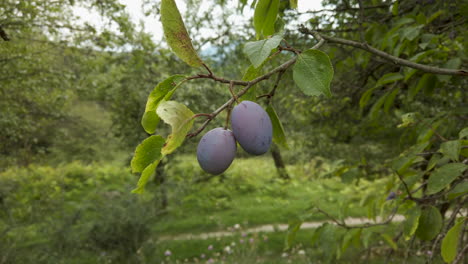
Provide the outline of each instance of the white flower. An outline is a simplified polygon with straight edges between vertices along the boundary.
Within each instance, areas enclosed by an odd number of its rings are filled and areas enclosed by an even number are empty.
[[[305,251],[303,250],[299,250],[298,253],[300,255],[305,255]]]
[[[283,252],[281,256],[284,258],[288,257],[288,253],[284,252]]]
[[[240,225],[239,224],[235,224],[234,227],[234,229],[239,229],[240,227]]]

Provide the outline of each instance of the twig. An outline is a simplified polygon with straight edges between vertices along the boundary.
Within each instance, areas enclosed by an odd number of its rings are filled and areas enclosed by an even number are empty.
[[[366,43],[363,43],[345,39],[323,35],[315,31],[311,31],[302,25],[299,30],[304,34],[312,35],[315,37],[319,36],[325,40],[330,43],[335,43],[355,47],[361,49],[378,56],[386,60],[391,62],[396,65],[400,65],[424,71],[425,72],[444,75],[453,75],[468,76],[468,71],[463,69],[452,69],[440,68],[432,66],[417,63],[394,56],[387,53],[383,51],[377,49],[371,46]]]
[[[213,73],[209,67],[203,62],[202,64],[205,69],[209,72],[209,76],[213,76]]]
[[[211,79],[218,82],[225,83],[232,83],[235,85],[245,86],[241,91],[236,94],[237,99],[238,98],[245,94],[252,86],[264,80],[269,79],[273,75],[281,71],[284,71],[294,64],[297,60],[297,56],[280,65],[269,72],[250,81],[229,80],[212,75],[206,75],[200,74],[186,78],[188,79],[185,80],[200,79],[202,78]],[[200,128],[191,133],[187,134],[187,138],[191,138],[197,135],[206,128],[209,123],[220,113],[235,101],[234,98],[230,98],[230,99],[213,112],[211,114],[212,118],[207,120],[202,124]],[[321,47],[326,41],[319,35],[315,36],[318,41],[311,49],[317,49]]]
[[[410,200],[418,202],[420,200],[418,199],[413,197],[409,188],[405,181],[404,181],[402,177],[398,172],[398,171],[395,170],[395,172],[400,180],[403,184],[408,195],[408,199],[410,199]]]
[[[468,252],[468,244],[466,244],[464,248],[461,250],[452,264],[457,264],[464,258],[465,254],[465,252]]]
[[[233,90],[234,84],[232,80],[229,85],[229,90],[231,94],[235,101],[239,104],[239,101],[235,94]]]

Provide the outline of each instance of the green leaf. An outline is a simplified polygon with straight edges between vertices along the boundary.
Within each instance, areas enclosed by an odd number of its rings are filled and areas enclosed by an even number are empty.
[[[131,192],[134,193],[139,194],[143,193],[144,189],[144,188],[152,175],[155,173],[156,168],[159,163],[161,159],[158,159],[146,167],[143,171],[141,175],[137,184],[137,188],[136,188]]]
[[[181,75],[173,75],[158,84],[153,90],[148,97],[146,105],[145,110],[141,123],[146,132],[150,134],[154,133],[158,124],[160,119],[158,115],[156,114],[156,110],[161,101],[169,99],[173,93],[185,78],[185,76]]]
[[[131,162],[132,173],[141,172],[148,166],[156,160],[160,160],[162,156],[161,151],[165,141],[164,138],[158,135],[154,135],[145,139],[142,143],[138,145],[136,149],[135,154]]]
[[[193,112],[184,105],[174,101],[163,101],[159,106],[156,111],[163,121],[168,124],[172,127],[172,132],[168,137],[164,146],[161,152],[165,155],[172,153],[176,149],[182,144],[187,134],[191,128],[193,124]]]
[[[344,253],[352,242],[355,241],[359,241],[362,231],[361,227],[360,229],[356,229],[350,230],[344,235],[341,249],[342,253]]]
[[[459,242],[460,232],[461,232],[464,221],[465,220],[462,220],[457,223],[448,231],[446,235],[442,241],[441,252],[442,258],[443,256],[444,261],[448,263],[453,261],[455,258],[457,254],[457,250]]]
[[[290,8],[295,9],[297,9],[298,5],[298,0],[291,0],[289,1],[290,3]]]
[[[461,149],[461,141],[459,140],[454,140],[452,141],[448,141],[441,144],[440,148],[440,152],[451,159],[451,160],[458,161],[459,161],[459,156]]]
[[[273,142],[274,142],[284,148],[288,149],[288,147],[285,135],[283,126],[276,113],[271,103],[267,106],[266,111],[271,119],[273,130]]]
[[[370,99],[372,95],[372,94],[376,88],[377,87],[373,87],[364,92],[360,99],[359,103],[360,107],[360,108],[364,108],[366,106]]]
[[[420,34],[421,29],[425,26],[423,25],[417,25],[419,26],[415,26],[405,27],[401,32],[400,37],[408,39],[410,41],[412,41],[417,38]]]
[[[392,14],[395,16],[399,15],[398,14],[398,1],[395,1],[395,2],[392,7]]]
[[[395,73],[388,73],[384,75],[380,78],[379,79],[375,85],[375,88],[391,83],[398,81],[403,79],[404,77],[402,74],[394,72]]]
[[[468,193],[468,181],[464,181],[455,186],[447,195],[447,196],[449,200],[454,199],[458,197],[467,193]]]
[[[431,240],[436,237],[442,227],[443,222],[442,217],[438,209],[432,206],[430,206],[422,210],[421,215],[419,219],[418,227],[415,233],[420,239],[425,240]]]
[[[468,166],[462,163],[449,163],[435,170],[430,176],[428,182],[427,193],[432,194],[436,193],[443,189],[459,176],[468,168]]]
[[[330,85],[334,74],[332,65],[328,55],[318,50],[310,49],[298,55],[296,64],[294,65],[293,72],[293,79],[300,89],[307,95],[318,95],[323,94],[329,97],[331,97]]]
[[[371,120],[375,120],[378,117],[380,110],[385,102],[387,97],[389,93],[386,93],[377,100],[372,107],[369,113],[369,116]]]
[[[406,219],[404,223],[403,229],[404,231],[404,236],[405,240],[409,240],[417,230],[420,216],[421,215],[421,211],[419,207],[415,206],[407,212]]]
[[[393,106],[394,102],[395,99],[400,89],[399,87],[397,88],[392,90],[388,96],[386,98],[384,106],[384,112],[388,114],[391,107]]]
[[[458,69],[461,65],[462,61],[461,59],[457,57],[458,58],[453,58],[447,61],[443,67],[443,68],[452,69]],[[440,81],[444,82],[448,82],[451,78],[453,76],[447,75],[437,75],[437,77]]]
[[[302,224],[302,221],[297,219],[290,221],[289,226],[288,224],[288,229],[285,243],[285,247],[286,249],[290,249],[292,246],[298,232]]]
[[[467,127],[463,129],[459,132],[459,139],[461,139],[467,137],[468,139],[468,127]]]
[[[264,61],[268,58],[272,50],[276,48],[280,43],[283,37],[283,32],[274,35],[268,39],[251,42],[247,42],[244,47],[243,51],[247,56],[251,62],[254,67],[257,68],[262,65]]]
[[[413,85],[409,87],[408,94],[408,98],[411,102],[412,101],[418,92],[423,88],[430,89],[430,90],[434,89],[437,82],[436,80],[436,76],[432,74],[424,74],[419,81],[417,85]]]
[[[202,66],[203,62],[199,57],[193,46],[182,19],[179,11],[174,0],[162,0],[160,10],[161,16],[161,20],[165,36],[168,44],[176,55],[190,66],[197,67]]]
[[[274,27],[278,12],[279,8],[279,0],[259,0],[256,6],[254,13],[254,26],[256,33],[257,39],[259,39],[263,36],[267,36],[272,35],[276,32]]]
[[[382,234],[381,235],[387,243],[388,244],[392,247],[393,250],[397,250],[397,248],[398,248],[396,243],[394,242],[392,238],[389,234],[384,233]]]

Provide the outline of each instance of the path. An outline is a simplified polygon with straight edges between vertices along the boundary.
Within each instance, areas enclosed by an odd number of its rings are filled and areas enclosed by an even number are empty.
[[[192,239],[197,240],[203,239],[223,237],[227,237],[232,236],[238,234],[237,232],[225,231],[215,231],[217,232],[212,232],[197,234],[181,234],[173,236],[164,236],[160,237],[160,240],[188,240]],[[253,233],[266,232],[264,233],[279,231],[284,231],[288,229],[288,224],[268,224],[242,230],[243,233]],[[369,219],[365,218],[346,218],[344,222],[348,225],[358,225],[366,223],[370,223]],[[315,222],[305,222],[301,225],[301,229],[309,229],[316,228],[326,222],[333,224],[335,223],[331,221],[319,221]],[[398,214],[393,217],[392,222],[400,222],[405,219],[403,215],[398,215]],[[375,223],[379,223],[383,220],[378,216]]]

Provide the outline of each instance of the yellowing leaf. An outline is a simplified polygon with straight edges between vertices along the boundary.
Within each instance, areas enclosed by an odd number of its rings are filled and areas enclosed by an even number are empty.
[[[197,67],[202,66],[202,61],[193,47],[191,40],[188,34],[178,9],[174,0],[161,0],[161,21],[163,26],[164,34],[169,45],[175,54],[186,63],[191,66]]]
[[[172,127],[172,133],[168,137],[164,146],[161,152],[164,155],[170,154],[182,144],[187,134],[191,128],[193,124],[193,112],[184,105],[174,101],[163,101],[159,106],[156,111],[163,121],[168,124]]]
[[[451,228],[447,233],[442,242],[441,250],[441,254],[444,260],[444,261],[448,263],[453,261],[456,257],[459,240],[459,237],[464,221],[463,219],[462,221],[460,221]]]

